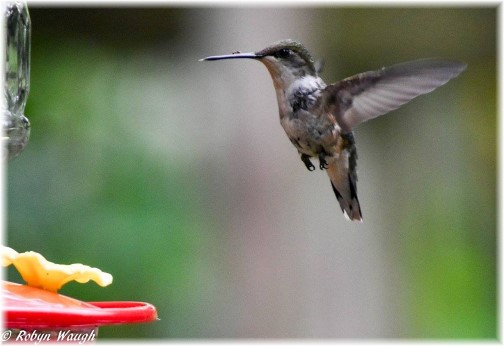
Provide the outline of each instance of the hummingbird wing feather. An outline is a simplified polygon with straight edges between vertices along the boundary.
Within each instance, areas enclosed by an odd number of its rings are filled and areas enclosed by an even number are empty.
[[[430,92],[457,76],[466,68],[466,64],[458,61],[434,59],[425,59],[402,63],[378,70],[361,73],[325,87],[321,101],[324,109],[334,115],[343,132],[349,132],[361,123],[379,116],[396,109],[416,97]]]

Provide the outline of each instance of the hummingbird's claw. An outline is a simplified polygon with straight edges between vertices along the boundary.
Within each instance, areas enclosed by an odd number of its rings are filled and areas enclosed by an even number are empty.
[[[329,166],[325,159],[323,155],[320,155],[319,157],[319,161],[320,163],[319,168],[322,170],[327,169]]]
[[[314,171],[316,169],[314,165],[311,162],[309,156],[305,154],[301,154],[301,159],[305,165],[308,170],[310,171]]]

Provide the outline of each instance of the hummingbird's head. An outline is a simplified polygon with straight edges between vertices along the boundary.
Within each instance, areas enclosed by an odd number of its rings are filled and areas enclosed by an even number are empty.
[[[289,73],[298,78],[307,75],[316,76],[317,73],[315,68],[313,59],[307,49],[301,44],[290,39],[286,39],[275,43],[255,53],[261,62],[266,65],[272,76],[283,75],[281,74]]]
[[[317,76],[317,72],[312,58],[309,52],[302,44],[290,39],[286,39],[275,43],[255,53],[243,53],[237,52],[229,55],[211,56],[200,60],[242,59],[243,58],[255,59],[263,63],[268,69],[273,79],[276,88],[284,88],[297,79],[301,78],[308,75]]]

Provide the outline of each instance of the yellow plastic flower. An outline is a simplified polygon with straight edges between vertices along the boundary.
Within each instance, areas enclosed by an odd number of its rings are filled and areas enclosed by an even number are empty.
[[[85,283],[91,280],[95,281],[99,285],[103,287],[111,284],[113,279],[111,275],[98,269],[81,264],[62,265],[53,263],[48,261],[40,254],[32,251],[19,253],[8,247],[2,246],[2,266],[6,267],[13,264],[27,284],[29,286],[40,288],[50,291],[55,292],[68,282],[74,280],[80,283]]]

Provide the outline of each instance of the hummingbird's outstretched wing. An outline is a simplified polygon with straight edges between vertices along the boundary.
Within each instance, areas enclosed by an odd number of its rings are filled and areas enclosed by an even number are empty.
[[[327,86],[324,90],[321,99],[321,105],[325,112],[329,112],[334,115],[343,132],[350,132],[358,125],[363,122],[377,117],[393,110],[408,102],[417,96],[428,93],[459,75],[467,67],[465,63],[451,60],[433,59],[423,59],[399,64],[373,71],[361,73]]]

